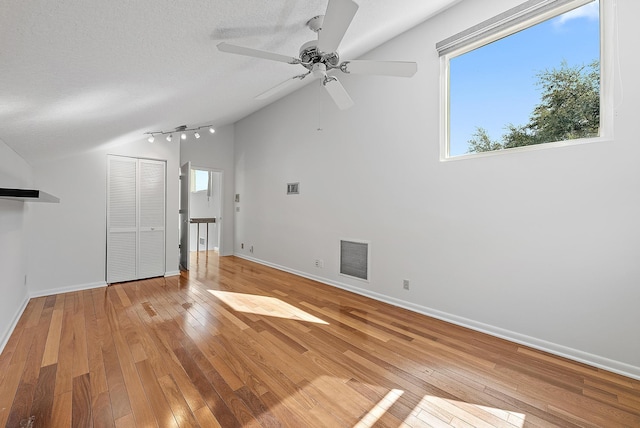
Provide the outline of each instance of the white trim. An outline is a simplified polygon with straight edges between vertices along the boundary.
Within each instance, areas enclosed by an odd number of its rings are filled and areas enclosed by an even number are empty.
[[[445,56],[440,56],[440,84],[439,105],[440,133],[439,131],[440,161],[444,161],[452,159],[450,156],[450,145],[449,141],[450,127],[450,123],[449,102],[450,104],[449,89],[450,85],[449,81],[450,74],[449,57]],[[464,156],[456,156],[459,157],[466,157]]]
[[[441,150],[440,162],[448,162],[496,156],[526,152],[531,152],[550,149],[584,145],[588,144],[609,142],[614,141],[610,138],[607,138],[603,136],[599,137],[568,140],[530,145],[498,150],[474,153],[467,153],[450,157],[444,157],[443,154],[445,154],[444,150],[447,150],[446,156],[448,156],[448,147],[446,134],[443,141],[446,147]]]
[[[446,161],[479,158],[509,153],[516,153],[585,144],[606,142],[613,140],[613,119],[615,115],[614,107],[613,88],[614,73],[613,64],[617,54],[617,48],[614,37],[615,25],[614,13],[610,4],[616,0],[600,0],[599,7],[600,37],[600,122],[599,137],[583,138],[477,153],[472,153],[450,156],[450,99],[449,95],[450,81],[449,63],[451,59],[491,43],[499,39],[504,38],[558,16],[568,11],[592,2],[596,0],[536,1],[532,0],[438,43],[440,55],[440,161]],[[527,13],[517,19],[499,19],[515,10],[521,9],[531,3]],[[481,29],[486,23],[490,28]],[[452,40],[457,37],[461,38],[457,42]],[[492,27],[494,21],[500,23]]]
[[[45,290],[40,290],[34,293],[30,293],[30,298],[33,298],[47,296],[61,294],[65,293],[105,287],[107,286],[107,282],[97,282],[93,283],[81,284],[76,285],[57,288]]]
[[[632,365],[551,342],[462,317],[388,296],[317,276],[293,269],[236,253],[236,257],[267,266],[348,291],[379,301],[473,330],[552,354],[591,366],[622,375],[633,379],[640,380],[640,367]]]
[[[10,338],[17,324],[24,312],[30,300],[30,296],[26,295],[21,305],[21,306],[15,314],[10,325],[5,331],[0,339],[0,353],[2,353]]]
[[[177,271],[173,271],[165,272],[164,277],[180,276],[180,272],[178,269]]]
[[[457,51],[459,53],[470,46],[476,46],[486,44],[487,40],[492,41],[525,27],[530,26],[532,22],[541,22],[549,18],[591,3],[596,0],[530,0],[450,37],[436,44],[436,49],[441,56]]]

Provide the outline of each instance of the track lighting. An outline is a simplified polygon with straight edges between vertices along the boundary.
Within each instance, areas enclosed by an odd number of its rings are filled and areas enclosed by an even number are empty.
[[[193,136],[197,139],[201,137],[201,135],[198,131],[202,129],[207,128],[211,134],[215,133],[215,129],[211,124],[195,127],[187,127],[186,125],[182,125],[177,127],[173,130],[169,131],[153,131],[145,132],[145,134],[150,136],[146,140],[151,143],[155,142],[155,137],[159,135],[162,136],[166,136],[166,140],[170,142],[173,138],[172,133],[180,134],[180,140],[187,140],[187,132],[192,131],[194,132]]]

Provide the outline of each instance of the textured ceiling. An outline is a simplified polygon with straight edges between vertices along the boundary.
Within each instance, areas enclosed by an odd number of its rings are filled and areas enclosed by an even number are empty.
[[[194,0],[186,2],[171,0],[29,0],[4,0],[0,7],[0,139],[31,163],[107,144],[138,140],[149,130],[170,130],[180,125],[196,126],[211,123],[218,126],[234,122],[275,100],[256,101],[255,96],[303,70],[297,66],[222,53],[215,48],[220,41],[295,56],[303,43],[317,37],[304,25],[310,18],[324,13],[328,0],[274,0],[267,2],[243,0]],[[353,59],[425,20],[459,0],[359,0],[360,7],[341,45],[340,57]]]

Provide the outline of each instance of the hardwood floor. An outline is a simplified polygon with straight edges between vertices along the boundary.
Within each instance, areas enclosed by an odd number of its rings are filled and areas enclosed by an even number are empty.
[[[426,426],[487,427],[640,427],[640,382],[452,325],[240,259],[200,254],[188,276],[153,279],[114,285],[110,287],[31,299],[0,358],[0,426],[67,427],[171,427],[370,427]]]

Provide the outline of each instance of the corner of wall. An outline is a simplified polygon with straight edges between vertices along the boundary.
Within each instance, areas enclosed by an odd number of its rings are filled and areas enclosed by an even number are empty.
[[[28,291],[26,284],[27,263],[26,232],[29,215],[27,205],[23,202],[16,201],[0,200],[0,252],[0,271],[4,277],[0,284],[0,293],[2,297],[0,304],[0,350],[5,347],[13,331],[29,300]],[[33,182],[32,168],[23,158],[0,139],[0,181],[4,187],[31,187]]]
[[[30,299],[26,294],[20,306],[14,315],[13,318],[7,326],[2,333],[0,337],[0,353],[2,353],[10,338],[19,320],[27,306]]]

